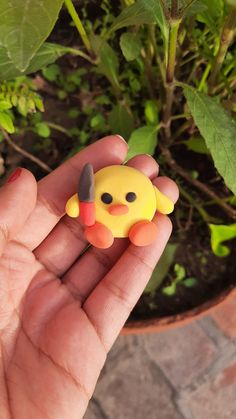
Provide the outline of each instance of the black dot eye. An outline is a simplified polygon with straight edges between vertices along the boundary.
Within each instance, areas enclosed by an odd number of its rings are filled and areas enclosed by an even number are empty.
[[[101,197],[102,202],[106,204],[110,204],[111,203],[113,199],[111,194],[107,193],[103,193]]]
[[[132,202],[136,200],[137,197],[135,193],[133,192],[129,192],[128,194],[127,192],[126,199],[128,202]]]

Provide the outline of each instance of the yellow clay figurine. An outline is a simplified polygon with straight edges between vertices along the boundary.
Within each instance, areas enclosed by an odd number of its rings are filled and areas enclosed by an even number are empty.
[[[173,202],[156,188],[148,177],[138,170],[124,165],[117,165],[105,167],[93,175],[93,169],[91,164],[86,164],[83,169],[80,178],[78,192],[67,201],[66,208],[66,213],[71,217],[76,217],[80,216],[81,221],[85,224],[85,238],[94,246],[100,248],[108,248],[113,244],[114,238],[129,237],[130,241],[137,246],[145,246],[150,244],[156,239],[158,232],[158,228],[152,220],[157,211],[163,214],[168,214],[172,212],[174,208]]]

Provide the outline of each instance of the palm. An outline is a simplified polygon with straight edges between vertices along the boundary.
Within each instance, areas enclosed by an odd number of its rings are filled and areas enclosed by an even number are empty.
[[[121,163],[124,157],[125,145],[113,137],[104,140],[104,148],[107,148],[106,159],[97,157],[96,149],[98,142],[73,159],[72,163],[67,163],[40,183],[38,203],[25,211],[25,197],[18,199],[22,201],[21,227],[13,225],[9,241],[5,244],[0,262],[0,312],[1,360],[0,393],[4,410],[4,418],[30,419],[34,418],[82,418],[108,351],[116,338],[131,309],[139,297],[150,275],[151,271],[163,249],[170,233],[170,224],[166,217],[159,217],[160,239],[159,243],[146,249],[135,248],[124,240],[118,240],[111,249],[102,252],[91,247],[78,259],[80,253],[84,251],[86,244],[83,239],[79,222],[62,216],[64,204],[73,191],[76,178],[72,183],[70,174],[57,191],[56,178],[61,174],[71,171],[76,163],[78,170],[86,160],[93,161],[95,154],[97,166]],[[153,178],[157,169],[149,157],[134,159],[130,164],[139,167]],[[32,178],[27,171],[23,171],[24,182],[19,179],[16,194],[21,192],[20,187],[27,189],[29,199],[31,193],[33,203],[35,191]],[[159,186],[175,199],[177,193],[171,182],[160,180]],[[116,142],[116,147],[109,147],[111,141]],[[7,192],[11,193],[12,184]],[[8,211],[6,217],[11,218]]]
[[[16,273],[16,268],[2,272],[9,286],[2,304],[4,307],[8,307],[6,322],[1,328],[3,337],[1,350],[4,362],[3,369],[7,371],[4,391],[7,397],[9,411],[13,412],[13,417],[20,411],[19,418],[44,418],[48,417],[63,418],[67,417],[76,418],[81,417],[85,410],[88,400],[92,393],[94,384],[105,359],[105,350],[89,320],[77,300],[68,289],[52,272],[46,270],[40,271],[32,281],[30,274],[31,269],[38,271],[39,267],[37,260],[33,263],[34,255],[20,245],[12,244],[6,250],[3,258],[8,260],[8,264],[15,264],[16,259],[19,268]],[[22,288],[31,281],[27,292],[22,292]],[[92,353],[88,348],[96,348],[96,352]],[[19,287],[15,288],[16,281]],[[90,368],[92,376],[88,373]],[[25,264],[26,259],[30,262]],[[9,318],[11,323],[7,324]]]

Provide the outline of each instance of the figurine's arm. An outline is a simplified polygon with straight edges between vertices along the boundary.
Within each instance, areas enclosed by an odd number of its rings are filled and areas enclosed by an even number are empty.
[[[78,194],[76,193],[67,201],[65,209],[67,215],[74,218],[78,217],[79,215],[80,210],[79,209],[79,203]]]
[[[168,214],[172,212],[174,208],[174,205],[172,201],[165,195],[161,192],[154,186],[155,194],[156,195],[157,211],[158,211],[163,214]]]

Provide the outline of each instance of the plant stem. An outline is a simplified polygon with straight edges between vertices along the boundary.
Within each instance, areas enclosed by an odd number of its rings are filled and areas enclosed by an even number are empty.
[[[168,22],[170,15],[169,9],[165,1],[166,0],[160,0],[161,6],[165,17]]]
[[[198,91],[203,91],[205,84],[211,69],[211,65],[212,64],[208,63],[203,74],[198,87]]]
[[[68,47],[67,46],[67,51],[72,54],[78,56],[79,56],[90,62],[91,64],[95,65],[97,64],[96,59],[91,58],[90,56],[76,48]]]
[[[67,129],[60,125],[49,121],[44,121],[49,127],[57,131],[62,133],[71,138],[72,137],[70,133],[69,133]]]
[[[180,166],[178,164],[174,159],[169,149],[165,148],[160,144],[160,146],[163,156],[164,157],[166,162],[172,169],[172,170],[186,180],[196,188],[215,201],[215,203],[223,209],[227,214],[227,215],[233,219],[236,219],[236,210],[226,203],[209,188],[208,186],[197,179],[192,178],[188,172]]]
[[[165,127],[165,135],[167,143],[171,142],[170,141],[171,135],[171,127],[170,129],[171,121],[171,115],[174,96],[174,91],[175,87],[174,78],[176,57],[177,43],[179,26],[181,21],[177,18],[176,20],[171,18],[169,22],[169,32],[168,49],[168,53],[166,73],[166,104],[164,113],[163,120]]]
[[[171,17],[175,19],[178,17],[178,7],[179,6],[178,2],[179,4],[178,0],[172,0],[171,3]]]
[[[177,120],[180,119],[185,119],[189,118],[189,115],[186,113],[182,113],[184,114],[180,114],[172,116],[171,117],[171,121]]]
[[[156,62],[159,68],[163,83],[165,83],[165,68],[158,51],[156,40],[155,30],[155,26],[154,24],[150,24],[148,27],[149,31],[150,41],[151,41],[154,52]]]
[[[163,121],[164,128],[166,140],[167,144],[168,143],[170,142],[171,134],[171,118],[172,108],[174,96],[174,85],[172,84],[167,84],[166,87],[166,101],[164,114]]]
[[[179,184],[178,183],[178,187],[182,196],[197,210],[205,222],[210,223],[208,222],[212,222],[209,215],[208,214],[202,207],[201,205],[197,203],[196,199],[195,199]]]
[[[65,4],[72,19],[77,29],[86,48],[89,53],[92,51],[90,50],[92,50],[90,41],[87,35],[84,27],[74,6],[72,0],[64,0]]]
[[[15,143],[11,138],[10,136],[5,130],[1,129],[1,131],[5,140],[9,146],[25,157],[29,159],[35,163],[45,171],[49,174],[52,170],[50,167],[38,158],[25,150],[16,144]]]
[[[154,84],[152,70],[152,66],[150,61],[146,53],[146,52],[143,47],[141,51],[141,56],[143,60],[144,66],[145,76],[146,74],[147,85],[148,91],[151,98],[154,98]]]
[[[234,36],[234,32],[236,24],[236,8],[232,7],[229,14],[226,19],[222,29],[220,43],[219,48],[212,66],[212,70],[211,75],[209,79],[209,93],[213,94],[214,87],[218,79],[219,74],[227,52],[230,45],[232,41]]]
[[[169,31],[168,50],[168,57],[166,75],[166,82],[168,83],[172,83],[174,78],[174,74],[176,57],[177,41],[178,33],[180,22],[180,20],[171,20],[170,23]]]

